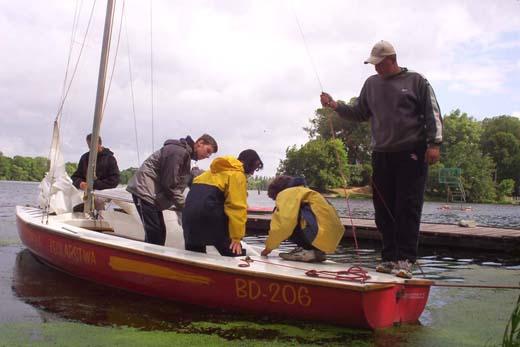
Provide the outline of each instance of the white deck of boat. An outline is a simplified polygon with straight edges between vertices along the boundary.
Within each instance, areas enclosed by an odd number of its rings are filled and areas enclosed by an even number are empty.
[[[264,277],[281,279],[293,282],[316,284],[328,286],[349,288],[362,291],[375,289],[384,285],[383,283],[391,284],[396,283],[421,284],[431,283],[431,281],[420,279],[405,280],[392,275],[388,275],[369,271],[370,281],[378,283],[362,283],[310,277],[305,274],[306,270],[346,271],[352,264],[338,263],[328,261],[321,263],[308,263],[287,261],[278,257],[277,252],[272,252],[267,258],[256,255],[248,255],[253,261],[249,267],[240,267],[239,264],[244,264],[243,257],[224,257],[217,254],[207,254],[188,251],[182,249],[184,245],[171,245],[161,246],[150,244],[135,240],[138,236],[143,239],[142,225],[136,225],[134,229],[139,231],[133,232],[129,230],[127,235],[120,231],[110,232],[99,232],[76,226],[83,222],[89,222],[80,214],[67,214],[56,216],[48,216],[48,223],[44,223],[43,211],[38,208],[17,206],[17,216],[25,222],[39,228],[85,242],[97,244],[112,248],[122,249],[129,252],[197,266],[210,269],[234,273],[247,274],[258,277]],[[248,244],[246,247],[250,253],[258,253],[259,249]],[[169,233],[167,239],[174,239]]]

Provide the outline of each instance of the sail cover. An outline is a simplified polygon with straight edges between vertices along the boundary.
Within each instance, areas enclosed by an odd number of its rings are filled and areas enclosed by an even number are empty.
[[[60,132],[59,123],[56,119],[54,126],[50,154],[50,167],[44,178],[39,185],[40,191],[38,201],[40,208],[48,208],[49,212],[59,214],[71,212],[74,206],[83,202],[82,196],[83,192],[77,189],[73,184],[65,169],[65,164],[62,156],[60,142]]]

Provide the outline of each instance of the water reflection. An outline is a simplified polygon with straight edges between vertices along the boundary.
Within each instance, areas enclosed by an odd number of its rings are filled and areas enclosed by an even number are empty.
[[[247,339],[285,341],[292,343],[309,343],[322,345],[360,343],[378,346],[402,346],[410,336],[421,336],[428,333],[435,323],[432,312],[447,305],[446,289],[433,288],[427,307],[420,319],[422,325],[406,326],[395,329],[374,332],[359,330],[352,330],[310,322],[292,321],[208,309],[143,296],[81,280],[53,269],[39,262],[27,249],[17,253],[12,278],[12,291],[17,298],[35,308],[43,321],[71,320],[91,325],[114,327],[130,327],[143,330],[214,334],[230,340]],[[433,254],[421,254],[422,271],[427,278],[446,281],[476,283],[477,276],[474,272],[490,267],[478,258],[463,254],[441,253]],[[344,245],[340,248],[340,252],[329,257],[339,262],[348,262],[356,259],[367,267],[372,266],[377,262],[379,251],[376,247],[363,243],[358,255],[352,248]],[[264,243],[265,236],[248,237],[248,243]],[[501,267],[518,266],[509,259],[500,259]],[[294,246],[286,242],[283,246],[288,248]],[[460,277],[461,273],[465,274],[466,278]],[[459,271],[467,268],[471,271]]]
[[[371,332],[362,330],[358,332],[323,324],[277,319],[270,317],[231,313],[222,310],[208,309],[143,296],[99,285],[70,276],[43,264],[26,249],[17,253],[12,280],[12,290],[19,299],[37,309],[42,321],[70,320],[96,326],[129,327],[145,330],[175,331],[185,333],[199,333],[216,334],[226,339],[234,340],[249,339],[288,341],[297,341],[301,343],[309,343],[328,344],[359,339],[368,340],[378,339]],[[286,331],[288,325],[293,333],[300,331],[316,331],[312,336],[292,336]],[[272,327],[270,323],[276,323],[279,327]],[[227,327],[226,323],[232,323],[232,327]]]

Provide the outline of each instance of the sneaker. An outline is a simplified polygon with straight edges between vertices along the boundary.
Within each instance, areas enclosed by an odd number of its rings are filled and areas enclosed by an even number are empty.
[[[408,260],[399,260],[397,264],[398,272],[397,270],[396,276],[407,279],[411,279],[413,276],[412,271],[413,263],[412,263]]]
[[[306,250],[301,247],[297,247],[289,252],[285,253],[279,253],[279,255],[282,259],[286,260],[306,262],[322,262],[326,260],[325,253],[319,250]]]
[[[384,261],[376,266],[376,270],[377,272],[390,274],[397,266],[396,262],[390,261]]]

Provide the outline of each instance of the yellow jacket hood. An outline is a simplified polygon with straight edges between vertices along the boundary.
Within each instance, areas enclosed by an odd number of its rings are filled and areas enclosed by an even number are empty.
[[[243,165],[239,160],[234,157],[230,156],[221,156],[223,157],[218,157],[213,160],[210,166],[210,171],[213,173],[217,173],[225,171],[235,171],[244,172]]]

